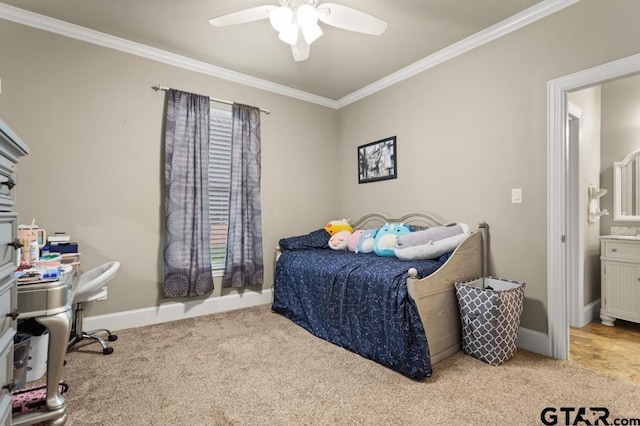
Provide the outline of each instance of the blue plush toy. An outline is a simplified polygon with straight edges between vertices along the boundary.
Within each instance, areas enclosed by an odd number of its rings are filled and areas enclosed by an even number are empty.
[[[375,229],[368,229],[363,232],[358,241],[357,247],[355,253],[372,253],[374,250],[374,239],[378,230],[377,228]]]
[[[401,223],[387,223],[381,228],[380,228],[376,234],[374,241],[374,252],[379,256],[394,257],[395,255],[394,248],[395,250],[396,240],[399,236],[407,234],[411,232],[409,228]]]

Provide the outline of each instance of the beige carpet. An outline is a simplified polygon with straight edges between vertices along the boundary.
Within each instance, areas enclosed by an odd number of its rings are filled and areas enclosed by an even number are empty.
[[[460,352],[435,365],[433,377],[422,382],[415,382],[393,371],[313,336],[264,306],[141,328],[119,331],[113,355],[103,356],[97,343],[69,351],[63,376],[70,386],[68,397],[69,425],[319,425],[326,424],[357,425],[541,425],[540,414],[545,407],[607,407],[613,417],[640,417],[640,386],[587,370],[569,361],[556,361],[524,351],[502,366],[492,367]]]

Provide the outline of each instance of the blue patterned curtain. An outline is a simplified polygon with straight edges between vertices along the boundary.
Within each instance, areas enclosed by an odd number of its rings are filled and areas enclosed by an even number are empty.
[[[223,287],[241,287],[263,285],[263,254],[260,191],[261,165],[260,109],[244,105],[234,104],[233,109],[230,208],[227,245],[227,256],[223,280]]]
[[[209,126],[210,102],[209,97],[202,96],[170,89],[167,94],[167,101],[165,143],[165,181],[166,185],[165,206],[164,261],[164,276],[163,291],[165,297],[201,296],[213,290],[210,247],[210,226],[208,200]]]

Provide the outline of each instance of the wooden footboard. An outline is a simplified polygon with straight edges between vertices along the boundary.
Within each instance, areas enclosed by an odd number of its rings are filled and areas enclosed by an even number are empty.
[[[461,346],[461,338],[460,315],[454,286],[455,282],[465,281],[485,275],[486,266],[486,225],[481,225],[478,232],[471,235],[459,245],[447,262],[430,276],[420,279],[416,278],[417,272],[413,267],[409,272],[410,277],[407,282],[408,291],[415,301],[426,332],[432,363],[436,363],[459,350]]]

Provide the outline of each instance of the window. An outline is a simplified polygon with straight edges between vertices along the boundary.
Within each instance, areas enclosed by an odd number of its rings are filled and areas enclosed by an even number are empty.
[[[217,105],[211,107],[210,116],[210,129],[209,168],[208,172],[209,180],[209,211],[211,227],[210,237],[212,270],[213,276],[222,276],[225,267],[227,240],[227,234],[229,214],[229,201],[231,150],[232,118],[231,107],[226,108]]]

